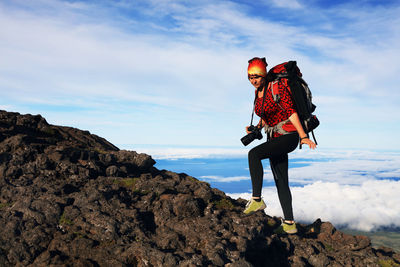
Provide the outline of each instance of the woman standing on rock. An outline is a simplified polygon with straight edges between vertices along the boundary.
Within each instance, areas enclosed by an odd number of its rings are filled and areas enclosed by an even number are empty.
[[[248,160],[253,192],[252,199],[248,201],[244,213],[249,215],[259,210],[265,209],[266,205],[261,197],[261,192],[263,180],[263,168],[261,160],[265,159],[269,159],[284,217],[282,223],[275,231],[275,233],[286,233],[291,234],[297,232],[297,228],[293,217],[292,200],[288,179],[288,153],[292,152],[296,147],[300,139],[301,144],[307,144],[310,148],[314,149],[317,145],[309,139],[301,124],[290,95],[286,88],[287,84],[284,78],[279,80],[276,89],[278,89],[280,98],[279,102],[275,102],[270,88],[275,85],[268,81],[266,68],[267,64],[265,58],[256,58],[249,60],[248,71],[248,78],[251,84],[256,88],[255,113],[260,117],[260,121],[256,127],[261,128],[265,126],[274,126],[280,123],[285,129],[284,134],[274,131],[271,138],[266,142],[259,145],[251,149],[248,154]],[[278,73],[282,64],[275,67],[270,71]],[[245,131],[249,134],[252,129],[247,126]]]

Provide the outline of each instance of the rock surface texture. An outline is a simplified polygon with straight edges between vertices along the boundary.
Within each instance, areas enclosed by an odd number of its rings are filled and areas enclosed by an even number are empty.
[[[373,249],[367,237],[346,235],[334,228],[330,223],[317,220],[311,225],[299,225],[299,234],[281,237],[273,233],[273,229],[279,225],[279,219],[260,212],[247,217],[242,216],[245,200],[234,200],[208,184],[188,175],[155,169],[155,161],[148,155],[119,149],[104,139],[90,133],[73,128],[50,125],[39,115],[34,116],[0,111],[0,266],[226,266],[399,266],[400,256],[388,248]]]

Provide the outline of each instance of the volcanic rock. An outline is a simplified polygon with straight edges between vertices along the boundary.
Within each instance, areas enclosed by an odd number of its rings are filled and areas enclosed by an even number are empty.
[[[246,200],[232,199],[208,184],[186,174],[157,169],[151,156],[133,151],[120,150],[103,138],[75,128],[49,125],[43,117],[0,111],[0,266],[228,266],[232,267],[247,266],[395,266],[400,263],[400,256],[389,248],[372,249],[370,240],[364,236],[351,236],[338,231],[332,224],[318,220],[309,225],[299,224],[299,234],[287,236],[273,234],[273,229],[279,225],[279,218],[267,216],[263,211],[247,217],[242,215]]]

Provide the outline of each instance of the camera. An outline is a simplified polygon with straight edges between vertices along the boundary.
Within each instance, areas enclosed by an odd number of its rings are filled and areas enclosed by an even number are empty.
[[[254,125],[250,125],[248,129],[249,132],[250,130],[250,133],[245,136],[241,138],[241,142],[242,142],[244,146],[246,146],[256,139],[261,140],[263,137],[261,132],[261,128],[255,127]]]

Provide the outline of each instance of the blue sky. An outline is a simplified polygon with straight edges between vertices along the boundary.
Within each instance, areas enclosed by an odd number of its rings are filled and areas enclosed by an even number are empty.
[[[400,149],[398,134],[400,130],[400,92],[398,88],[400,81],[400,3],[396,1],[301,1],[292,0],[236,1],[68,1],[48,0],[26,1],[0,1],[0,108],[10,111],[43,115],[49,123],[77,127],[104,137],[121,148],[151,145],[243,148],[239,140],[244,134],[244,127],[249,123],[253,96],[253,90],[246,76],[247,60],[255,56],[265,56],[270,66],[289,60],[296,60],[312,90],[321,125],[316,131],[320,147],[379,149]]]

